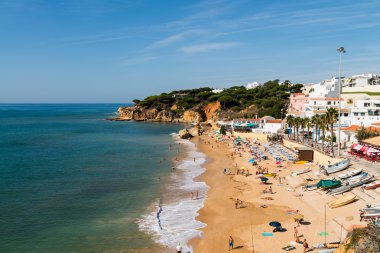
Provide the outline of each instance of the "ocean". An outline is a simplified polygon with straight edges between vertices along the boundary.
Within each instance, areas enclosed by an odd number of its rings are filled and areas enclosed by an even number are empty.
[[[193,180],[205,170],[201,167],[206,158],[191,142],[177,139],[174,134],[184,126],[180,124],[116,121],[108,121],[104,119],[114,115],[120,105],[116,104],[0,104],[0,224],[0,252],[26,252],[30,253],[55,252],[93,252],[169,252],[179,243],[188,251],[192,250],[185,245],[189,239],[200,235],[198,229],[206,225],[195,220],[197,212],[203,205],[207,189],[206,183]],[[199,198],[195,200],[190,199],[190,192],[198,192]]]

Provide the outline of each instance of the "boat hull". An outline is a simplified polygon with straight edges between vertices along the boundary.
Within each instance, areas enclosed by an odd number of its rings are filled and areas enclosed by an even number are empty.
[[[350,195],[336,200],[334,200],[328,203],[328,206],[331,208],[335,208],[343,206],[351,203],[356,200],[356,196],[354,195]]]

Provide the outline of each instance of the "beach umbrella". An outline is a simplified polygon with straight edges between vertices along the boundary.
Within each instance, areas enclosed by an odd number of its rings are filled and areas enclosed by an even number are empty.
[[[247,162],[252,163],[256,162],[255,161],[254,159],[251,159]]]
[[[273,221],[269,223],[270,226],[275,227],[281,227],[281,223],[280,223],[277,221]]]
[[[262,177],[260,178],[263,183],[264,181],[264,183],[268,181],[269,179],[265,177]]]

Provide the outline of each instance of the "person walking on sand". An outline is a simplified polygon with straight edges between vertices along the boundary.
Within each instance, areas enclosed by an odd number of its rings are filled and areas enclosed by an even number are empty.
[[[234,240],[231,235],[229,238],[229,251],[234,249]]]
[[[294,227],[294,237],[297,242],[298,236],[298,232],[297,227]]]
[[[305,238],[303,244],[304,250],[303,251],[304,253],[308,251],[309,247],[307,242]]]
[[[196,195],[196,199],[198,199],[199,194],[197,190]]]
[[[239,201],[239,199],[237,199],[235,203],[235,208],[238,209]]]
[[[193,200],[193,196],[194,196],[193,192],[191,192],[191,200]]]
[[[176,252],[179,253],[183,252],[182,251],[182,247],[179,242],[176,248]]]

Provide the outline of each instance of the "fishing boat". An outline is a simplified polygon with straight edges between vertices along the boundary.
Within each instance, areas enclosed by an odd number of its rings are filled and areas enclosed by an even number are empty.
[[[341,171],[347,168],[350,164],[350,160],[348,159],[341,161],[337,163],[325,166],[324,165],[324,170],[327,175]]]
[[[266,177],[274,177],[278,174],[276,173],[267,173],[263,175]]]
[[[303,190],[306,191],[310,191],[318,189],[317,188],[317,184],[309,184],[311,185],[306,184],[303,186]]]
[[[317,183],[317,187],[319,188],[326,189],[333,188],[341,186],[341,181],[339,180],[321,180]]]
[[[368,176],[369,174],[366,172],[362,172],[362,173],[352,177],[346,180],[349,182],[354,182],[362,179]]]
[[[331,195],[336,195],[344,193],[351,190],[353,187],[349,185],[343,185],[345,186],[341,186],[337,188],[333,189],[332,190],[327,193]]]
[[[345,173],[344,173],[337,176],[341,179],[346,179],[352,177],[361,173],[362,171],[362,169],[358,169]]]
[[[362,209],[365,211],[359,215],[362,217],[376,217],[380,216],[380,209],[372,208],[368,208],[366,209]]]
[[[343,206],[348,204],[351,203],[356,200],[356,195],[349,195],[344,197],[343,197],[329,202],[328,205],[330,208],[335,208]]]
[[[292,172],[292,174],[290,175],[294,176],[306,173],[311,171],[311,169],[309,168],[304,168],[304,169]]]
[[[367,208],[373,208],[380,209],[380,204],[371,204],[373,205],[370,204],[365,205],[367,206]],[[364,212],[362,211],[366,208],[362,209],[358,210],[361,212]]]
[[[369,184],[365,185],[364,189],[366,190],[375,189],[379,187],[380,187],[380,181],[377,181],[373,182]]]
[[[361,186],[362,185],[370,182],[374,180],[374,176],[370,175],[368,175],[360,179],[353,181],[349,182],[349,186],[350,185],[353,187]]]

